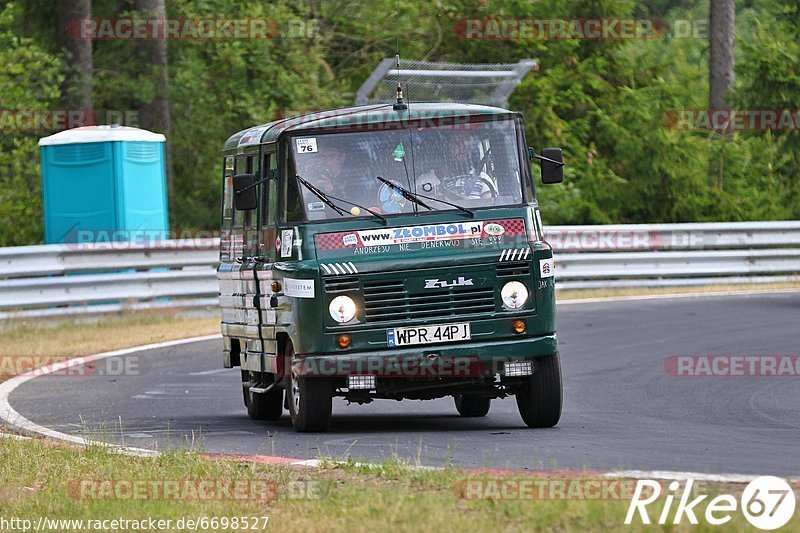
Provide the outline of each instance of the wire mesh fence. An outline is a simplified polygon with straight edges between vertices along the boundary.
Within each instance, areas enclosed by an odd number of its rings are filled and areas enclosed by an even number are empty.
[[[390,58],[382,61],[358,91],[355,104],[390,103],[395,98],[398,82],[403,86],[405,100],[412,102],[449,102],[479,104],[501,107],[507,107],[509,97],[516,86],[530,70],[536,66],[536,62],[530,59],[508,64],[464,64],[441,62],[433,62],[403,59],[398,61]]]

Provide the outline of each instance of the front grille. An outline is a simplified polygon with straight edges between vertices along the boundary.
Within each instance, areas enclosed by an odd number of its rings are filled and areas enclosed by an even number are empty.
[[[466,315],[490,312],[495,311],[495,293],[492,287],[457,287],[409,295],[405,290],[403,281],[391,282],[365,282],[363,286],[365,307],[365,319],[367,323],[386,322],[393,322],[422,319],[462,317]]]
[[[357,291],[359,287],[359,282],[358,277],[353,276],[329,278],[323,280],[325,292],[330,293],[354,291]]]
[[[498,277],[515,276],[528,276],[530,273],[530,262],[508,262],[506,263],[498,263],[496,267],[496,273]]]

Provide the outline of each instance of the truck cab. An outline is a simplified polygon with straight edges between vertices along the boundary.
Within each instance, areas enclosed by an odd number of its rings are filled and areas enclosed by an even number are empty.
[[[493,399],[514,395],[523,421],[528,427],[552,427],[559,421],[563,399],[555,322],[554,262],[551,247],[544,241],[529,159],[539,158],[545,184],[563,180],[561,150],[545,148],[540,156],[527,148],[521,114],[481,105],[416,103],[350,107],[271,122],[233,135],[224,148],[220,263],[218,271],[225,368],[241,368],[243,401],[251,418],[277,421],[287,409],[297,431],[324,431],[330,428],[333,398],[340,397],[357,404],[380,399],[430,399],[452,396],[458,413],[468,417],[487,416]]]

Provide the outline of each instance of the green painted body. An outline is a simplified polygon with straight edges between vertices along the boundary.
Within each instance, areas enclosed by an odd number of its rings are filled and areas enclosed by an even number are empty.
[[[389,216],[387,225],[372,217],[345,218],[316,222],[283,222],[277,206],[282,205],[282,182],[286,177],[286,145],[297,132],[323,134],[321,120],[317,116],[276,122],[235,134],[226,144],[223,201],[223,246],[219,271],[225,366],[283,378],[287,368],[282,356],[288,339],[299,357],[325,364],[373,365],[373,369],[395,359],[467,356],[490,365],[493,360],[529,359],[557,352],[554,277],[540,273],[552,267],[552,251],[543,238],[525,152],[519,151],[530,196],[523,205],[476,209],[474,219],[456,209]],[[240,164],[261,178],[271,175],[275,178],[261,187],[261,200],[269,189],[269,214],[258,208],[247,227],[237,228],[230,200],[230,177],[240,171]],[[388,328],[469,322],[471,340],[399,347],[392,347],[387,340]],[[386,122],[408,118],[408,113],[376,106],[335,111],[326,119],[341,129],[370,123],[377,112]],[[505,110],[472,105],[422,104],[411,106],[419,113],[436,111],[460,120],[475,116],[520,117]],[[371,246],[362,233],[374,230],[396,238],[415,237],[412,232],[457,232],[454,239]],[[341,294],[351,296],[359,305],[354,323],[337,324],[328,312],[329,301]],[[499,293],[504,284],[513,280],[523,282],[531,295],[522,309],[506,310]],[[516,334],[511,326],[515,320],[525,321],[525,332]],[[351,337],[347,349],[336,345],[340,334]],[[231,242],[239,237],[243,243],[241,252]],[[286,249],[286,231],[291,232],[291,248]],[[469,285],[452,286],[460,280]],[[445,286],[425,287],[436,282]],[[477,223],[479,236],[472,229]]]

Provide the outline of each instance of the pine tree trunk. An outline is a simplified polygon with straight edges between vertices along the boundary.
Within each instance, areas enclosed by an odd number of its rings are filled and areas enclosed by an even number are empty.
[[[92,39],[78,39],[79,35],[68,29],[77,27],[79,19],[91,19],[92,5],[91,0],[58,0],[57,11],[57,19],[58,29],[57,33],[58,43],[66,57],[67,70],[62,89],[62,102],[66,109],[72,111],[81,110],[88,114],[84,117],[88,120],[93,109],[92,87],[93,77]]]
[[[734,78],[734,39],[735,5],[734,0],[710,0],[710,19],[709,26],[710,30],[709,91],[709,109],[725,109],[729,104],[728,95],[733,86]]]
[[[162,133],[167,137],[166,150],[166,174],[170,209],[172,209],[174,192],[172,172],[171,131],[171,118],[169,102],[169,86],[168,49],[167,42],[164,38],[155,40],[136,40],[138,56],[143,63],[146,70],[146,77],[150,78],[156,89],[154,97],[148,101],[142,101],[138,103],[139,123],[143,129]],[[166,19],[165,0],[135,0],[133,5],[139,16],[151,19]]]

